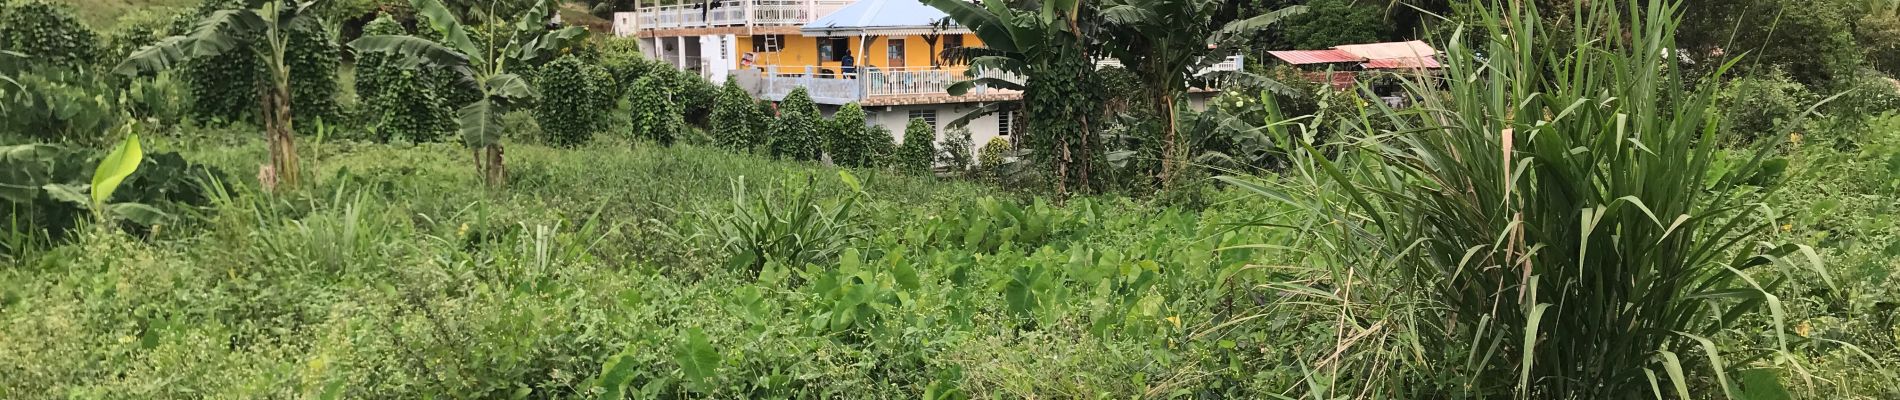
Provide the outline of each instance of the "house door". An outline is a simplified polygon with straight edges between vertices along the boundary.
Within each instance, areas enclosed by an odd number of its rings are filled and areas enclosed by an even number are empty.
[[[887,67],[893,69],[901,69],[905,67],[905,43],[904,39],[892,38],[887,40],[887,52],[888,58],[887,63]]]

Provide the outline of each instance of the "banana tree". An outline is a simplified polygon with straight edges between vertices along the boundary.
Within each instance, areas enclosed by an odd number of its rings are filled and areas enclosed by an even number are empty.
[[[300,176],[299,165],[293,137],[289,65],[285,62],[292,29],[308,24],[317,24],[321,21],[312,7],[318,0],[295,4],[280,0],[250,0],[245,8],[215,11],[197,22],[189,32],[183,35],[167,37],[132,53],[113,69],[114,73],[128,76],[169,69],[195,58],[216,56],[232,50],[259,51],[265,60],[270,85],[262,96],[263,110],[262,114],[269,145],[270,169],[263,175],[267,186],[296,187]]]
[[[1022,107],[1030,124],[1021,146],[1035,149],[1030,153],[1055,169],[1057,195],[1066,195],[1071,187],[1081,190],[1089,190],[1094,150],[1099,144],[1092,143],[1090,124],[1101,112],[1091,53],[1094,25],[1081,0],[1053,0],[1036,4],[1019,4],[1016,9],[1002,1],[987,1],[978,5],[964,0],[921,0],[926,4],[943,11],[958,24],[971,30],[985,45],[980,48],[965,48],[953,55],[969,64],[969,79],[952,85],[948,90],[951,95],[960,95],[979,84],[992,88],[1024,91]],[[956,122],[962,122],[987,113],[1003,110],[1008,106],[993,102]],[[1021,83],[1004,76],[1023,76]]]
[[[1107,7],[1101,10],[1107,35],[1105,50],[1142,79],[1142,89],[1152,101],[1156,112],[1165,121],[1160,178],[1164,186],[1170,183],[1172,174],[1186,158],[1187,149],[1180,145],[1182,140],[1177,133],[1177,100],[1193,86],[1205,84],[1204,71],[1243,49],[1253,35],[1286,17],[1305,12],[1305,6],[1291,6],[1249,17],[1241,13],[1251,2],[1238,0],[1106,0]]]
[[[510,27],[494,25],[479,43],[471,39],[464,24],[438,0],[412,0],[412,6],[442,38],[442,43],[407,35],[371,35],[354,40],[348,45],[360,52],[382,52],[396,55],[397,64],[404,69],[421,66],[451,71],[459,77],[455,84],[481,92],[480,98],[458,110],[456,120],[465,144],[473,149],[477,171],[489,186],[502,186],[506,181],[502,142],[505,133],[500,117],[522,102],[537,97],[528,81],[512,72],[511,67],[544,63],[560,50],[586,38],[587,30],[577,27],[549,30],[545,23],[556,5],[556,0],[539,0],[515,22],[510,32],[497,32]]]

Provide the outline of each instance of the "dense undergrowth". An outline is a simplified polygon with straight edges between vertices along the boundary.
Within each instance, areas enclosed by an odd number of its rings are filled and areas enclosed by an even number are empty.
[[[851,174],[694,147],[599,145],[569,151],[518,145],[511,191],[483,190],[455,147],[329,144],[309,158],[318,183],[296,193],[265,195],[244,179],[231,179],[201,215],[138,237],[115,233],[85,233],[70,244],[33,252],[1,271],[0,377],[3,397],[251,397],[338,394],[344,397],[583,397],[621,385],[644,396],[905,398],[920,395],[1068,397],[1279,392],[1298,374],[1280,349],[1321,337],[1302,330],[1297,315],[1267,323],[1225,324],[1260,312],[1276,295],[1254,289],[1273,250],[1222,248],[1272,242],[1270,230],[1228,225],[1273,214],[1241,203],[1202,212],[1155,208],[1120,199],[1077,199],[1062,207],[1018,199],[983,187],[866,170]],[[829,214],[851,234],[822,237],[839,251],[798,266],[771,257],[762,269],[732,268],[722,231],[735,226],[732,185],[737,181],[753,193],[777,193],[759,206],[777,213],[858,199],[849,212]],[[260,158],[261,142],[191,139],[159,141],[147,146],[238,171]]]

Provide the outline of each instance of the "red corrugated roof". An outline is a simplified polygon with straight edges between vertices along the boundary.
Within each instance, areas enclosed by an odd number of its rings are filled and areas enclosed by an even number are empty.
[[[1428,57],[1436,55],[1437,51],[1424,41],[1414,41],[1343,45],[1334,47],[1334,49],[1367,59],[1375,60]]]
[[[1362,62],[1367,59],[1339,50],[1293,50],[1291,51],[1269,51],[1271,55],[1289,63],[1297,65],[1331,63]]]
[[[1442,68],[1441,64],[1432,57],[1422,57],[1418,58],[1408,58],[1374,59],[1361,64],[1361,68],[1372,69],[1407,69],[1420,68],[1433,69]]]

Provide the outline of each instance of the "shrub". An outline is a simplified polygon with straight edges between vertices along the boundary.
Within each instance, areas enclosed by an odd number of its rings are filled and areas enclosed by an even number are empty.
[[[994,137],[980,149],[977,159],[977,169],[986,174],[995,174],[1007,160],[1014,147],[1007,138],[999,137]]]
[[[0,131],[41,142],[75,142],[90,145],[121,123],[121,113],[117,105],[118,90],[105,79],[88,69],[41,68],[36,71],[20,74],[16,80],[22,89],[17,93],[7,93],[0,97],[0,110],[4,110],[5,118],[0,118]]]
[[[449,135],[455,124],[452,113],[455,109],[447,104],[442,93],[443,89],[433,80],[420,78],[427,75],[415,68],[404,68],[396,64],[390,55],[378,52],[358,54],[354,83],[357,96],[364,105],[363,110],[370,113],[368,122],[377,128],[379,142],[400,138],[416,142],[427,142],[439,140]],[[364,35],[402,35],[408,33],[400,23],[386,13],[367,24],[364,29]]]
[[[974,161],[972,155],[974,145],[968,129],[964,127],[953,127],[946,132],[943,144],[935,155],[935,163],[946,166],[949,170],[959,173],[967,172]]]
[[[57,5],[40,0],[32,0],[9,5],[0,3],[0,48],[30,55],[35,62],[43,62],[47,65],[82,66],[94,62],[99,54],[97,35],[78,20],[70,6],[66,5]]]
[[[902,145],[898,151],[895,164],[900,171],[915,174],[929,174],[937,153],[934,144],[936,136],[934,129],[923,119],[911,119],[906,128]]]
[[[600,64],[613,79],[614,84],[610,93],[617,99],[626,96],[635,82],[639,79],[646,76],[656,68],[663,66],[644,57],[640,51],[638,40],[634,38],[607,38],[601,44],[598,56]]]
[[[138,9],[120,18],[118,23],[104,35],[100,59],[101,63],[110,63],[125,59],[133,52],[174,33],[170,30],[173,19],[178,18],[179,11],[169,8]]]
[[[550,145],[570,147],[586,143],[594,132],[602,123],[599,91],[612,89],[597,87],[594,79],[605,72],[595,73],[600,67],[587,64],[577,57],[568,55],[546,64],[537,80],[537,89],[541,97],[534,114],[538,123],[542,128]],[[658,139],[663,143],[670,143],[672,135],[668,134],[665,139]],[[635,123],[651,123],[652,120],[640,120]]]
[[[868,130],[864,131],[865,137],[861,140],[869,155],[866,166],[875,167],[883,167],[890,166],[896,155],[897,145],[895,137],[890,129],[881,125],[872,125]]]
[[[677,103],[671,100],[671,92],[658,77],[644,77],[635,81],[631,91],[631,98],[633,133],[634,138],[652,140],[664,146],[669,146],[680,137],[683,125]]]
[[[835,202],[822,201],[811,184],[795,185],[793,180],[787,180],[775,191],[768,191],[761,196],[752,197],[742,177],[732,182],[731,211],[718,226],[718,237],[732,258],[726,265],[743,268],[755,275],[768,263],[776,263],[798,269],[809,263],[826,263],[837,257],[851,239],[862,236],[864,232],[852,221],[859,196],[853,195]]]
[[[228,51],[215,57],[195,57],[187,64],[185,76],[196,102],[194,113],[200,117],[230,120],[250,120],[257,117],[260,102],[257,95],[267,86],[264,60],[258,51]],[[294,126],[302,133],[314,128],[316,117],[335,122],[339,108],[336,102],[337,87],[336,72],[339,50],[321,22],[297,25],[292,28],[286,60],[291,72],[290,80],[294,120],[305,122]],[[242,7],[246,2],[235,0],[207,0],[195,10],[173,21],[172,32],[188,32],[191,24],[217,11]],[[265,45],[250,38],[240,38],[233,42]]]
[[[74,199],[65,199],[50,189],[57,186],[82,187],[91,182],[95,168],[105,156],[104,152],[71,147],[34,144],[0,147],[0,181],[0,185],[10,188],[0,196],[0,230],[7,237],[32,237],[55,241],[65,240],[80,220],[88,220],[89,206]],[[159,152],[145,154],[137,170],[123,181],[111,195],[112,203],[136,203],[154,207],[171,215],[179,215],[184,208],[208,205],[211,196],[206,190],[205,179],[223,180],[223,174],[216,169],[188,162],[176,153]],[[158,220],[133,221],[129,218],[122,221],[126,227],[144,229]],[[9,241],[0,240],[0,254],[15,254],[23,249],[9,248]],[[159,215],[143,214],[155,219]]]
[[[1884,112],[1900,110],[1900,87],[1895,81],[1876,73],[1865,72],[1851,77],[1837,80],[1839,88],[1831,91],[1842,95],[1822,107],[1831,114],[1858,118],[1878,115]]]
[[[186,84],[172,72],[163,72],[153,77],[133,79],[128,85],[121,98],[121,104],[131,116],[154,121],[163,124],[177,124],[188,118],[190,113],[190,106],[194,101]]]
[[[1752,142],[1760,138],[1772,136],[1776,130],[1805,110],[1813,97],[1803,85],[1790,79],[1787,74],[1779,71],[1771,71],[1759,75],[1740,77],[1730,81],[1720,95],[1723,130],[1729,138],[1742,142]]]
[[[718,147],[736,151],[749,151],[760,144],[753,118],[758,109],[754,99],[743,89],[739,87],[734,79],[728,78],[718,96],[710,122]]]
[[[805,161],[818,159],[822,139],[819,112],[804,87],[794,88],[779,104],[778,116],[772,131],[769,145],[775,157]]]
[[[865,113],[857,103],[843,105],[825,124],[825,150],[835,164],[856,167],[864,167],[870,165],[875,157],[871,140],[865,120]]]

